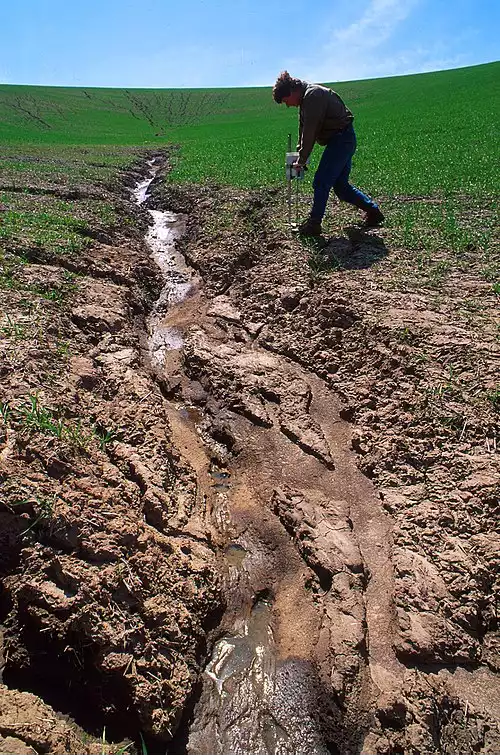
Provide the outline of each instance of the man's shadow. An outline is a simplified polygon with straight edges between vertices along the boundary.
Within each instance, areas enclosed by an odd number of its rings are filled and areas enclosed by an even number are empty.
[[[374,233],[373,229],[367,229],[357,226],[350,226],[345,229],[345,236],[333,237],[326,237],[322,236],[312,239],[308,239],[307,243],[313,253],[321,258],[321,270],[358,269],[367,269],[388,255],[388,251],[383,239]]]

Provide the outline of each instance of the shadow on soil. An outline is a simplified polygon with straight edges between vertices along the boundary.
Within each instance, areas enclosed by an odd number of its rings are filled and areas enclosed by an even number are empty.
[[[344,236],[334,237],[303,238],[302,242],[311,252],[310,264],[312,268],[322,272],[333,270],[362,269],[367,269],[388,255],[388,250],[383,240],[372,231],[361,229],[355,226],[346,227]]]
[[[187,752],[189,725],[193,715],[195,705],[201,693],[201,684],[196,684],[191,697],[187,702],[173,741],[168,730],[164,736],[154,736],[146,733],[129,693],[127,682],[123,675],[103,674],[96,667],[95,660],[101,650],[98,646],[84,641],[77,633],[65,635],[63,647],[47,641],[47,635],[39,633],[27,612],[22,618],[19,645],[25,652],[16,663],[15,657],[6,662],[2,681],[10,688],[34,693],[58,712],[69,716],[90,735],[100,738],[105,730],[108,742],[116,743],[128,738],[134,741],[137,751],[154,755],[180,755]],[[222,605],[209,614],[205,626],[207,632],[214,630],[221,622],[223,610]],[[0,622],[5,619],[11,607],[10,602],[0,592]],[[199,648],[200,664],[205,665],[208,652],[205,643]]]

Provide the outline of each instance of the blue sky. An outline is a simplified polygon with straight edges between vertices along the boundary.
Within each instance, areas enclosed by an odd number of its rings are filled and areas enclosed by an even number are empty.
[[[287,68],[295,76],[313,81],[342,81],[452,68],[499,60],[500,4],[497,0],[329,0],[174,0],[5,0],[0,17],[0,82],[46,85],[140,87],[197,87],[271,85],[281,69]]]

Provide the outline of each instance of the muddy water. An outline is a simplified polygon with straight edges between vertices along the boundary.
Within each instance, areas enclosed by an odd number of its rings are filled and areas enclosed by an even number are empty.
[[[210,501],[211,521],[226,542],[221,544],[222,571],[226,574],[227,613],[203,675],[202,690],[190,728],[187,752],[193,755],[328,755],[317,720],[318,698],[317,675],[309,659],[292,657],[282,658],[277,647],[273,628],[276,610],[272,579],[267,581],[265,576],[270,556],[269,546],[254,534],[243,542],[231,512],[233,493],[231,475],[227,470],[208,462],[210,454],[206,451],[207,470],[195,469],[201,488],[205,474],[206,498]],[[184,343],[183,331],[191,324],[184,321],[182,331],[173,325],[175,309],[199,287],[199,281],[177,250],[175,242],[183,232],[185,219],[173,213],[149,209],[152,221],[146,239],[152,255],[164,275],[164,287],[147,324],[150,357],[156,368],[166,368],[168,352],[182,351]],[[188,427],[191,438],[189,445],[202,445],[200,428],[204,418],[202,412],[182,405],[174,407],[173,427]],[[150,176],[136,187],[134,195],[138,204],[145,202],[157,169],[152,160]],[[281,549],[288,547],[288,534],[280,527]],[[266,525],[259,521],[257,528]]]
[[[164,367],[166,351],[181,349],[183,344],[182,335],[178,328],[164,324],[165,315],[173,305],[178,304],[188,297],[197,287],[197,279],[193,271],[186,265],[182,256],[177,250],[175,243],[185,230],[185,220],[181,215],[166,211],[149,210],[152,221],[146,237],[146,241],[151,250],[151,255],[163,274],[165,283],[160,296],[147,322],[148,347],[152,363],[157,367]],[[148,198],[148,190],[158,171],[155,161],[150,160],[150,175],[136,186],[133,193],[138,205],[143,204]]]
[[[270,625],[272,618],[272,603],[263,599],[257,601],[239,634],[224,635],[214,647],[212,658],[205,671],[209,681],[190,732],[188,752],[204,754],[219,753],[226,755],[327,755],[328,751],[323,744],[312,714],[317,702],[310,693],[310,668],[302,661],[277,662],[273,632]]]
[[[150,169],[149,174],[144,180],[138,183],[132,192],[137,204],[142,204],[147,198],[150,185],[156,176],[159,168],[156,164],[155,158],[153,158],[147,162]]]

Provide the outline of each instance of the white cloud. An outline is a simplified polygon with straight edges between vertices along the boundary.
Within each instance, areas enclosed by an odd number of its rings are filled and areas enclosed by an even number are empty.
[[[392,55],[379,56],[375,55],[365,55],[361,60],[358,56],[354,59],[347,56],[343,57],[340,61],[336,58],[325,60],[319,65],[310,65],[303,77],[309,81],[325,82],[346,81],[411,74],[440,70],[468,65],[468,59],[462,54],[443,56],[430,49],[417,48]]]
[[[423,0],[370,0],[369,4],[358,18],[343,28],[331,28],[328,41],[316,49],[314,56],[287,61],[288,70],[309,81],[341,81],[399,75],[451,68],[469,64],[465,54],[452,52],[443,40],[431,46],[401,46],[399,38],[402,25]],[[454,45],[454,50],[466,48]],[[395,47],[398,52],[390,52]]]
[[[345,28],[334,31],[332,41],[329,47],[334,50],[339,45],[365,49],[377,47],[391,37],[399,24],[409,16],[413,8],[418,4],[419,0],[372,0],[360,18]]]

